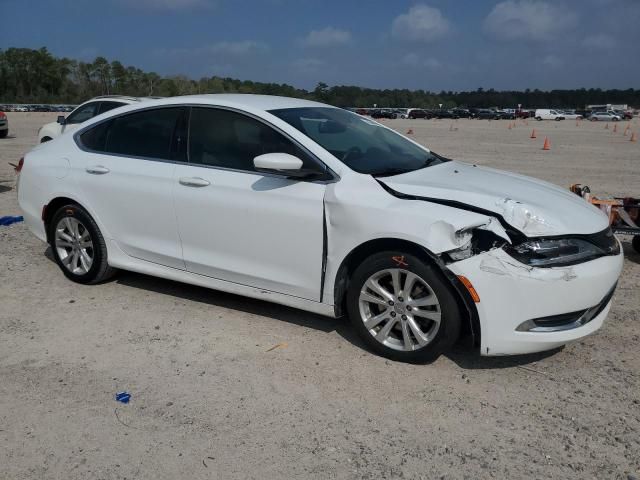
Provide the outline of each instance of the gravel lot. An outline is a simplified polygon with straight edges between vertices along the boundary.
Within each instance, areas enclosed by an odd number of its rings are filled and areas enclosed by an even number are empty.
[[[504,358],[484,358],[464,344],[431,365],[416,366],[390,362],[366,352],[343,320],[333,320],[279,306],[123,271],[113,282],[87,288],[67,281],[50,258],[44,245],[29,233],[23,223],[0,229],[0,479],[192,479],[379,478],[470,479],[490,478],[625,479],[640,475],[640,258],[625,239],[625,267],[608,320],[599,333],[583,341],[546,354]],[[565,186],[575,181],[590,185],[594,193],[640,195],[640,145],[596,122],[520,122],[511,130],[507,121],[386,120],[403,133],[413,128],[414,138],[447,156],[531,175]],[[0,216],[18,214],[13,171],[6,162],[14,162],[35,143],[37,129],[57,115],[9,113],[10,137],[0,141]],[[115,391],[130,390],[132,403],[123,405],[113,401]],[[552,151],[541,151],[545,135],[550,138]],[[539,138],[528,138],[535,127]]]

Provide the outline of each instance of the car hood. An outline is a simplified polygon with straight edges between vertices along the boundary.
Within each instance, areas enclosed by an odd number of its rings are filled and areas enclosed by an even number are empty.
[[[595,207],[569,191],[543,181],[521,175],[485,167],[471,165],[456,161],[449,161],[438,165],[390,177],[382,177],[377,179],[396,192],[421,198],[426,200],[445,201],[454,206],[491,212],[502,218],[505,222],[527,236],[548,236],[578,234],[590,234],[602,231],[609,225],[607,216]]]

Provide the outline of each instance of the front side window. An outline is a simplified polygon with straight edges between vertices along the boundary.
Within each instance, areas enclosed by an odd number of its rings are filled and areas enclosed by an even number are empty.
[[[78,124],[88,120],[92,118],[97,115],[98,108],[99,102],[91,102],[79,107],[69,115],[69,117],[65,120],[65,124]]]
[[[192,110],[189,129],[189,162],[197,164],[247,171],[255,171],[253,160],[257,156],[268,153],[287,153],[297,157],[303,161],[303,169],[318,170],[318,167],[303,150],[283,135],[269,126],[250,117],[228,110],[212,108],[194,107]]]
[[[273,110],[269,112],[285,121],[309,137],[349,167],[357,172],[380,176],[400,174],[438,164],[447,160],[415,144],[389,129],[375,122],[342,109],[323,107],[310,107]]]

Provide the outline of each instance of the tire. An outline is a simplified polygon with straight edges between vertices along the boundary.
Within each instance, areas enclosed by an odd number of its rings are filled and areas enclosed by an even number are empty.
[[[542,118],[538,116],[539,117],[535,117],[535,118],[537,121],[541,121],[542,119]]]
[[[347,312],[353,328],[368,347],[374,352],[389,359],[411,363],[426,363],[434,360],[454,344],[460,334],[461,314],[452,287],[437,268],[424,262],[415,256],[401,251],[385,251],[369,257],[358,266],[352,275],[347,293]],[[398,277],[399,284],[406,288],[405,281],[412,279],[409,295],[392,288],[394,274]],[[376,284],[376,291],[368,286]],[[424,305],[415,305],[420,301]]]
[[[632,239],[632,246],[635,251],[640,254],[640,235],[635,235]]]
[[[0,138],[6,138],[8,134],[8,129],[4,129],[6,130],[0,130]]]
[[[75,204],[69,204],[59,208],[54,214],[49,225],[49,239],[54,259],[66,277],[75,282],[83,284],[95,284],[105,281],[115,274],[116,270],[108,265],[106,243],[96,223],[84,208]]]

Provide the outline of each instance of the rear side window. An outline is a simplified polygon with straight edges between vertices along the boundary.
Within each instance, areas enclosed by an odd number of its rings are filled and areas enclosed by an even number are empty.
[[[86,148],[98,152],[104,152],[106,143],[107,135],[112,121],[108,121],[99,124],[81,134],[80,137],[82,145]]]
[[[105,101],[101,103],[98,114],[101,114],[116,108],[126,105],[127,104],[119,102],[111,101]]]
[[[194,107],[191,113],[189,147],[189,161],[193,163],[247,171],[255,171],[253,160],[256,156],[268,153],[287,153],[295,156],[303,161],[303,169],[319,170],[318,166],[311,160],[305,152],[290,140],[271,127],[250,117],[234,112],[222,109]]]
[[[104,151],[108,153],[168,160],[172,158],[172,146],[174,151],[176,146],[171,144],[180,118],[184,112],[184,108],[164,108],[142,111],[115,118],[110,122]]]

